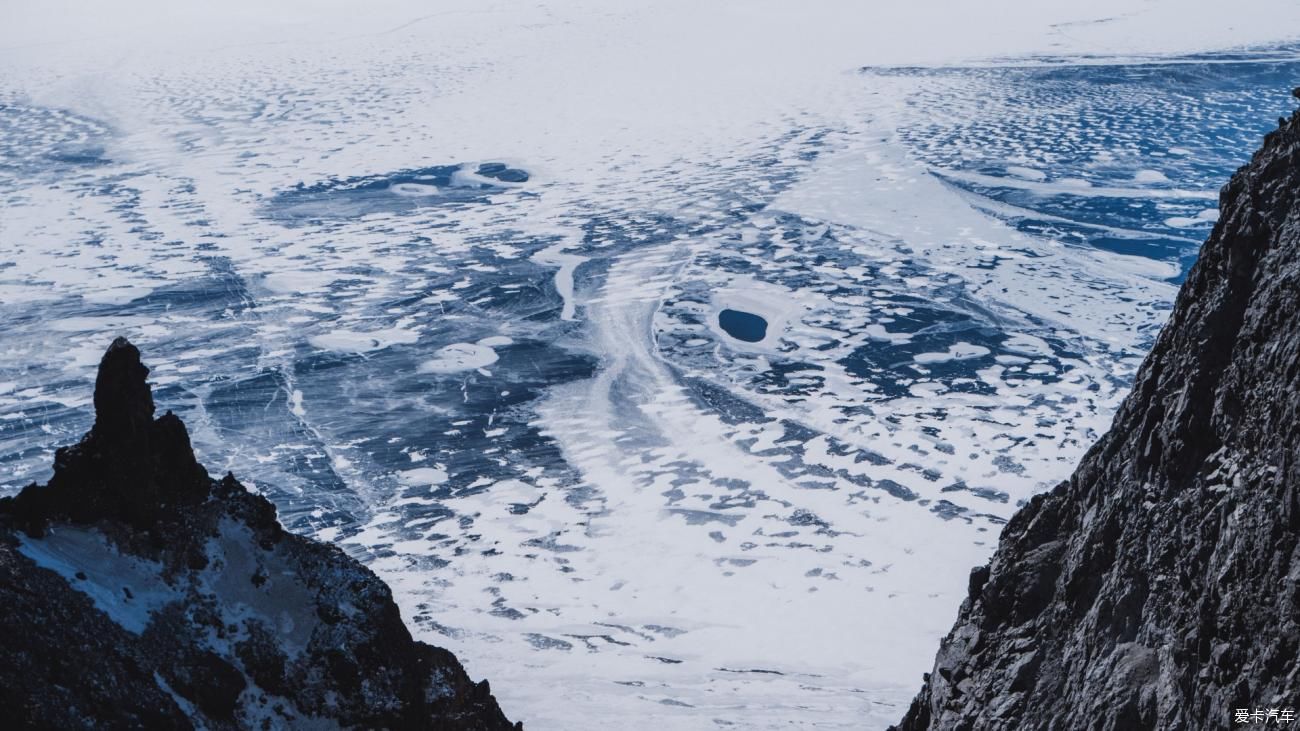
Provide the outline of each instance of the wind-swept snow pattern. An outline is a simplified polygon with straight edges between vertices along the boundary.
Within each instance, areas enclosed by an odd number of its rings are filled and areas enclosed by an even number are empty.
[[[789,18],[765,2],[743,17],[713,7],[682,28],[661,11],[476,4],[429,16],[384,7],[362,31],[205,47],[180,65],[143,53],[103,76],[75,72],[79,51],[57,62],[15,43],[0,74],[0,318],[0,482],[7,493],[45,477],[54,446],[76,438],[92,419],[83,383],[112,335],[127,335],[151,355],[159,401],[178,406],[205,464],[256,480],[290,528],[338,543],[389,581],[417,635],[453,649],[529,729],[878,728],[900,717],[966,589],[967,571],[991,552],[1000,526],[1021,501],[1061,479],[1108,423],[1215,214],[1217,187],[1290,103],[1300,57],[1291,47],[1227,54],[1141,56],[1086,39],[1144,27],[1142,17],[1096,26],[1061,17],[1010,61],[863,66],[880,54],[832,33],[833,56],[794,59],[754,53],[750,74],[716,52],[777,47]],[[1159,51],[1177,50],[1176,39],[1145,33]],[[985,60],[1001,49],[962,46]]]

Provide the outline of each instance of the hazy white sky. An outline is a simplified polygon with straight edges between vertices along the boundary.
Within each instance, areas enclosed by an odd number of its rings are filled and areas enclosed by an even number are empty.
[[[461,29],[558,22],[609,32],[663,50],[696,46],[690,55],[764,51],[778,57],[797,54],[806,63],[928,63],[1032,52],[1153,53],[1261,43],[1300,35],[1300,4],[1289,0],[1094,0],[1085,4],[1072,0],[912,0],[900,3],[875,0],[625,0],[617,2],[545,0],[539,3],[469,0],[373,0],[368,2],[235,0],[219,3],[142,0],[110,4],[83,0],[7,0],[0,9],[0,57],[7,59],[142,52],[160,48],[185,54],[211,53],[233,43],[326,42],[348,37],[408,31],[432,40]],[[583,45],[599,46],[604,39],[596,32]]]

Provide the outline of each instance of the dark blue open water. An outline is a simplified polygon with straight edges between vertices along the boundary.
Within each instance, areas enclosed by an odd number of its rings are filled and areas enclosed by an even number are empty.
[[[767,329],[767,322],[764,318],[747,312],[729,309],[724,309],[718,315],[719,325],[726,333],[739,340],[747,342],[760,342],[766,337]]]

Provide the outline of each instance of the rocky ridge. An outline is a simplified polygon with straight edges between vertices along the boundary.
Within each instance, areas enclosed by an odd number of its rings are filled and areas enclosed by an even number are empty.
[[[1300,709],[1300,408],[1300,116],[1298,112],[1265,138],[1263,146],[1221,191],[1219,220],[1181,290],[1174,309],[1107,434],[1088,452],[1071,479],[1026,504],[1006,526],[990,564],[972,570],[967,600],[899,729],[1200,729],[1233,727],[1239,709]]]
[[[96,424],[78,444],[58,450],[52,480],[0,501],[0,717],[7,727],[76,728],[260,728],[521,729],[506,719],[485,682],[473,683],[451,652],[412,640],[386,584],[338,548],[283,531],[271,502],[246,490],[231,474],[215,481],[195,459],[184,424],[169,411],[158,419],[138,349],[119,337],[103,356],[95,388]]]

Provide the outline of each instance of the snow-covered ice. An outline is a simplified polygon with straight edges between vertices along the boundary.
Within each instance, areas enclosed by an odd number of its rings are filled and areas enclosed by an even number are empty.
[[[1280,0],[1057,3],[920,1],[907,3],[639,0],[623,3],[380,0],[360,10],[342,2],[101,5],[58,0],[8,9],[0,30],[0,197],[0,490],[47,478],[54,447],[77,439],[92,419],[85,385],[112,336],[130,336],[154,368],[155,397],[187,420],[204,464],[236,474],[276,501],[287,526],[338,543],[388,580],[417,636],[455,650],[475,677],[488,677],[507,714],[533,729],[880,728],[899,718],[965,593],[968,569],[986,558],[1017,504],[1061,479],[1107,425],[1216,214],[1217,189],[1293,101],[1300,6]],[[735,337],[718,319],[727,310],[762,318],[762,335]],[[58,571],[64,535],[22,549]],[[122,623],[139,622],[141,610],[107,606]]]

